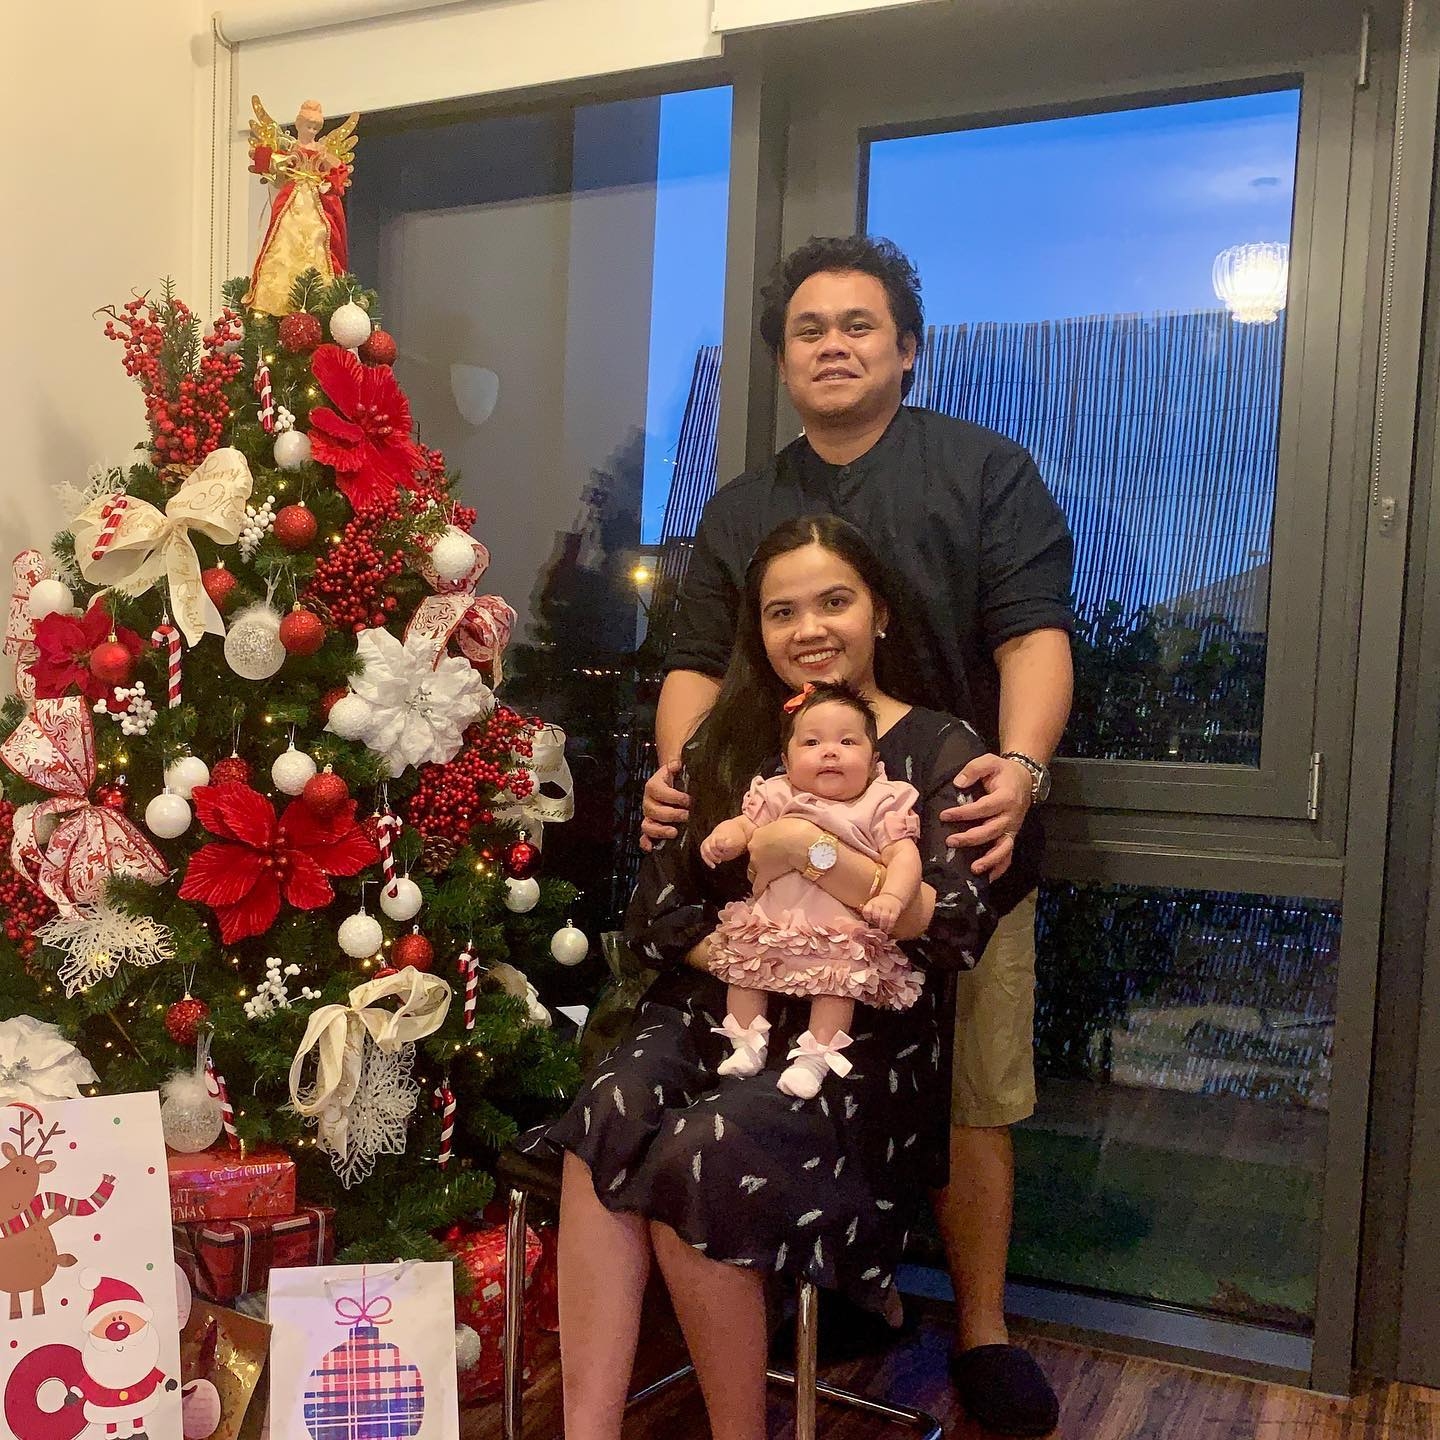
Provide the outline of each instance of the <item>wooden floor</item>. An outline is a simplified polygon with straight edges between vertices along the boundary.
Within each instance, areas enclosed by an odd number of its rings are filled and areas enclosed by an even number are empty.
[[[1372,1386],[1348,1401],[1281,1386],[1262,1384],[1032,1337],[1025,1342],[1050,1376],[1062,1403],[1058,1436],[1065,1440],[1440,1440],[1440,1391],[1400,1385]],[[986,1440],[989,1434],[963,1416],[944,1365],[950,1337],[943,1312],[925,1316],[918,1330],[881,1355],[830,1367],[823,1376],[836,1384],[930,1411],[954,1440]],[[701,1440],[709,1434],[694,1381],[687,1380],[631,1412],[624,1440]],[[547,1336],[535,1347],[532,1386],[525,1396],[525,1440],[561,1440],[558,1351],[554,1337]],[[819,1434],[825,1440],[900,1440],[907,1432],[850,1411],[821,1404]],[[668,1334],[648,1341],[636,1381],[647,1381],[675,1367],[679,1343]],[[499,1402],[468,1410],[462,1416],[462,1440],[500,1440]],[[794,1432],[787,1393],[773,1389],[769,1417],[771,1440],[790,1440]]]

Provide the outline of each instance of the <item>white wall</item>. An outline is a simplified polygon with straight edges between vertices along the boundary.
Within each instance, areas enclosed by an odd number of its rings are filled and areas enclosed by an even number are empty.
[[[0,126],[6,136],[6,237],[3,261],[3,367],[0,371],[0,415],[6,440],[5,476],[0,483],[0,557],[7,596],[10,557],[25,544],[45,546],[60,520],[49,488],[62,478],[80,477],[96,461],[121,458],[145,433],[139,389],[120,370],[121,346],[106,340],[92,311],[170,274],[196,305],[197,182],[196,165],[202,148],[208,174],[209,44],[191,45],[206,23],[199,0],[92,0],[64,4],[17,0],[4,6],[0,50],[6,57]],[[206,129],[197,129],[201,101]]]

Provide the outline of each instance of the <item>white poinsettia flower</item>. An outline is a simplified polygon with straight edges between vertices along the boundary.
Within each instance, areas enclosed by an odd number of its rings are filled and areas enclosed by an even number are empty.
[[[98,1083],[98,1077],[90,1063],[61,1033],[55,1025],[22,1014],[0,1022],[0,1105],[19,1103],[42,1105],[78,1097],[81,1085]]]
[[[434,639],[417,635],[402,641],[382,627],[359,632],[356,649],[365,669],[351,684],[351,692],[369,711],[363,731],[364,744],[387,759],[393,778],[412,765],[449,762],[461,748],[465,729],[494,706],[494,694],[467,660],[443,654],[436,660]]]

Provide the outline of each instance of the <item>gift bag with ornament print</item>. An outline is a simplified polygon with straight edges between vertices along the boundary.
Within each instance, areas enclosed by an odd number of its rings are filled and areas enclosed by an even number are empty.
[[[269,1317],[272,1329],[270,1372],[270,1434],[307,1440],[459,1440],[452,1267],[447,1263],[404,1262],[390,1265],[354,1265],[277,1270],[270,1276]]]

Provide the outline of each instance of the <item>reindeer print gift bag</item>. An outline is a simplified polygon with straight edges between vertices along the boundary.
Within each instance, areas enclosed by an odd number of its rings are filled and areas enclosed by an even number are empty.
[[[0,1108],[0,1435],[17,1440],[182,1440],[178,1324],[167,1176],[157,1094],[75,1099],[38,1106],[17,1102]]]

